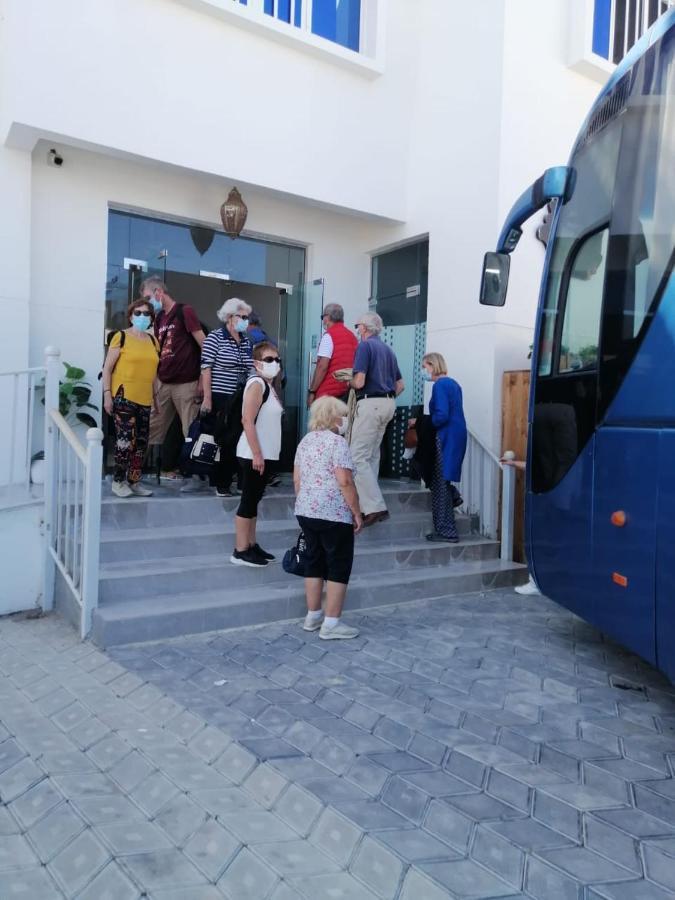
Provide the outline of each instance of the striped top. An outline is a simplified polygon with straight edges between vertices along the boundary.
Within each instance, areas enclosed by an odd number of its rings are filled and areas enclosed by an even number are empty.
[[[201,369],[211,369],[212,385],[212,393],[233,394],[239,386],[243,387],[249,376],[254,373],[252,358],[252,346],[247,336],[243,333],[238,343],[225,328],[220,328],[209,333],[202,346],[201,355]]]

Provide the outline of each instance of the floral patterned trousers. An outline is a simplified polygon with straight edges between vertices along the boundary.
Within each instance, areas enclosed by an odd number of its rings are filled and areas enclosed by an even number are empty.
[[[150,423],[150,407],[137,404],[118,395],[113,400],[113,417],[115,433],[115,446],[113,480],[117,482],[128,481],[131,485],[141,479],[143,460],[147,449]]]

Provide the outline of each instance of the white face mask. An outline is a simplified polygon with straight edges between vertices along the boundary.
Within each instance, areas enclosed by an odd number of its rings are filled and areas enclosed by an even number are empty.
[[[275,378],[279,374],[280,370],[280,364],[276,362],[268,363],[263,362],[259,364],[259,370],[263,377],[271,379]]]
[[[342,417],[339,422],[338,427],[337,433],[342,436],[346,434],[348,427],[348,417]]]

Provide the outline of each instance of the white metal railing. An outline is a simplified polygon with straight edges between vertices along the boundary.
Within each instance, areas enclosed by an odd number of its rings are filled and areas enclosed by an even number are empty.
[[[59,411],[60,352],[52,347],[46,349],[45,415],[45,542],[43,588],[43,609],[53,608],[57,568],[80,610],[80,633],[83,638],[89,634],[93,612],[98,602],[99,555],[102,458],[103,432],[98,428],[87,429],[85,448],[73,429]]]
[[[3,418],[5,426],[9,428],[0,447],[0,499],[9,502],[30,498],[31,494],[31,464],[33,453],[43,448],[35,446],[39,431],[36,426],[39,408],[39,396],[43,390],[46,370],[43,366],[0,373],[0,408],[4,410]]]
[[[608,36],[608,58],[611,62],[618,63],[656,20],[659,16],[666,12],[669,6],[669,0],[595,0],[595,17],[601,16],[603,21],[607,23],[608,35],[605,30],[605,41]],[[607,22],[606,11],[609,2],[609,16]]]
[[[494,539],[500,533],[501,545],[500,555],[502,560],[513,560],[516,471],[512,466],[503,466],[498,457],[487,448],[474,433],[469,430],[468,434],[467,447],[462,469],[462,476],[459,489],[464,501],[462,509],[465,514],[478,518],[478,530],[483,535]],[[505,456],[510,459],[513,454],[509,451]]]

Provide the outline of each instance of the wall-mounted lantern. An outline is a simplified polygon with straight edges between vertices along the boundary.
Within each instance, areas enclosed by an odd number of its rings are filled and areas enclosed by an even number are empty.
[[[222,221],[225,232],[233,239],[239,236],[244,227],[247,218],[248,210],[237,188],[233,187],[229,194],[227,199],[222,205],[220,211]]]

